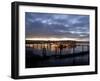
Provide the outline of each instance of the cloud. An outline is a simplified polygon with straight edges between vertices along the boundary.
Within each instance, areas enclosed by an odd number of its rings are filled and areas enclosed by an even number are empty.
[[[83,37],[84,39],[84,36],[88,38],[89,38],[89,16],[87,15],[82,15],[66,14],[61,14],[45,13],[40,13],[26,12],[25,15],[25,24],[26,38],[33,37],[33,38],[36,37],[51,37],[62,38],[62,37],[66,38],[64,37],[69,38],[67,37],[74,38],[81,38]]]

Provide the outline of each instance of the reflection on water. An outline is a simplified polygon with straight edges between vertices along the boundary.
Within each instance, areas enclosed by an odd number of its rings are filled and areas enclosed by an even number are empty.
[[[26,44],[26,48],[32,51],[36,54],[37,54],[41,55],[43,50],[43,48],[45,48],[47,55],[54,54],[59,54],[60,50],[59,47],[58,49],[56,44],[54,44],[50,45],[50,46],[46,44]],[[88,51],[89,50],[89,46],[87,45],[82,45],[84,46],[80,45],[77,45],[74,49],[74,53],[85,51]],[[73,48],[66,48],[68,47],[62,49],[62,54],[68,54],[66,53],[70,54],[68,53],[73,53]]]
[[[68,65],[66,66],[73,65],[88,65],[89,63],[89,43],[83,42],[80,43],[80,42],[75,43],[77,42],[72,43],[72,41],[70,45],[70,43],[63,42],[62,44],[59,40],[59,42],[46,42],[40,43],[42,42],[36,42],[26,43],[26,68],[41,67],[46,67],[57,66]]]

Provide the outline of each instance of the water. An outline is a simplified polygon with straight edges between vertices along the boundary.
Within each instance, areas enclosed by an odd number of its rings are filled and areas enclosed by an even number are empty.
[[[73,48],[63,48],[61,51],[62,56],[63,55],[67,54],[71,53],[70,54],[82,52],[90,50],[89,49],[87,45],[85,46],[76,46],[74,49],[74,52],[73,49]],[[54,55],[59,55],[60,53],[60,49],[58,48],[53,47],[55,46],[51,46],[51,48],[49,48],[45,47],[46,54],[47,56]],[[43,50],[43,46],[42,48],[39,44],[38,46],[34,45],[34,47],[26,47],[26,49],[32,51],[34,55],[35,54],[42,56]]]
[[[77,45],[75,48],[66,48],[60,49],[55,47],[57,46],[54,44],[50,45],[50,46],[47,44],[34,44],[34,45],[32,44],[26,45],[26,68],[30,68],[45,67],[53,67],[58,66],[56,67],[61,66],[69,66],[84,65],[89,65],[89,47],[88,45],[84,43],[84,46],[82,42],[79,46],[78,42]]]

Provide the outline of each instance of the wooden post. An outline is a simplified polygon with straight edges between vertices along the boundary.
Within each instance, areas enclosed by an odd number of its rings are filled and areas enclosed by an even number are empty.
[[[44,58],[46,56],[46,52],[45,43],[43,43],[42,54]]]
[[[34,53],[34,43],[33,45],[33,55]]]
[[[42,53],[45,58],[46,55],[46,48],[44,46]]]
[[[49,42],[48,46],[50,53],[49,55],[51,55],[51,44]]]

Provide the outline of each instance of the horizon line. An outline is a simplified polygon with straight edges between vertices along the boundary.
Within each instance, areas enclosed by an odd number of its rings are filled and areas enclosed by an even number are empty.
[[[34,40],[39,41],[69,41],[67,40],[74,41],[90,41],[88,39],[84,39],[74,38],[27,38],[24,40],[31,40],[36,41]]]

